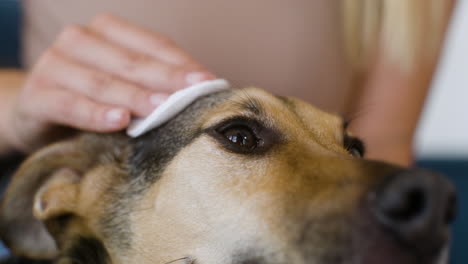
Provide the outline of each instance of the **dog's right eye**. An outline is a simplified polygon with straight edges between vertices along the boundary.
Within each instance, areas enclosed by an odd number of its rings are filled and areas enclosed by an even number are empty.
[[[235,148],[240,152],[246,151],[250,151],[256,148],[259,142],[259,140],[255,135],[251,129],[245,126],[235,126],[233,127],[229,127],[222,131],[221,132],[226,139],[230,141],[234,148]]]

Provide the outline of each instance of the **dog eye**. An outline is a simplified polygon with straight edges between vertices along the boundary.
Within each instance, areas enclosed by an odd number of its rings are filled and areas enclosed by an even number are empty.
[[[348,151],[351,155],[355,157],[362,158],[363,156],[362,152],[359,149],[355,148],[350,148],[352,149],[348,149]]]
[[[365,152],[365,150],[364,143],[360,140],[356,138],[345,135],[344,138],[344,146],[349,153],[353,156],[356,157],[361,158],[364,156]]]
[[[227,140],[237,148],[248,151],[256,148],[258,144],[258,140],[259,141],[250,128],[242,126],[236,126],[234,127],[229,127],[225,129],[221,132]]]
[[[225,150],[235,153],[249,155],[260,155],[266,153],[273,147],[283,142],[284,140],[278,132],[273,128],[266,126],[260,121],[248,117],[238,116],[223,121],[205,130],[206,133],[216,139]]]

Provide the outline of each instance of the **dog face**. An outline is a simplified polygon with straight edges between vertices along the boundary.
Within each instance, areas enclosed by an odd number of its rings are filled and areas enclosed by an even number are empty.
[[[0,220],[2,237],[16,254],[34,258],[49,258],[61,263],[193,263],[206,264],[233,263],[237,264],[334,263],[436,263],[449,237],[448,224],[453,217],[454,192],[451,185],[433,173],[417,170],[407,170],[383,163],[361,159],[363,148],[359,140],[348,135],[343,120],[337,116],[325,113],[297,99],[274,96],[260,89],[252,88],[218,93],[200,99],[168,123],[136,139],[130,139],[121,134],[102,135],[84,134],[72,140],[55,144],[40,151],[23,164],[14,177],[3,200]]]

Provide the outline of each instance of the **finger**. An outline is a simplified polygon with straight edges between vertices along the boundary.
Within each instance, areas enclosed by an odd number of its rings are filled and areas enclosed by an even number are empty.
[[[144,53],[150,56],[171,64],[180,65],[192,65],[199,68],[201,71],[204,68],[166,36],[145,29],[134,25],[122,19],[112,15],[104,14],[96,17],[90,25],[91,29],[97,32],[105,38],[121,45],[135,51]]]
[[[172,65],[162,61],[131,51],[124,49],[98,37],[90,31],[80,27],[69,27],[59,38],[55,45],[56,48],[80,62],[135,83],[146,88],[161,91],[173,91],[183,88],[196,82],[211,78],[211,75],[204,72],[198,72],[196,69]],[[190,78],[190,76],[196,76],[196,78]]]
[[[128,110],[122,108],[99,104],[84,96],[74,92],[62,88],[49,83],[33,96],[37,100],[32,100],[29,110],[34,112],[30,115],[36,116],[40,119],[68,126],[79,129],[100,132],[108,132],[120,130],[128,126],[130,118],[130,114]]]
[[[154,108],[161,103],[154,100],[154,96],[163,97],[165,94],[151,92],[135,85],[116,78],[106,73],[97,71],[84,67],[72,60],[65,57],[59,52],[52,50],[48,50],[48,56],[43,59],[47,61],[42,66],[44,69],[41,74],[44,78],[48,78],[68,89],[87,96],[97,102],[122,107],[130,110],[135,116],[145,116],[151,113]]]

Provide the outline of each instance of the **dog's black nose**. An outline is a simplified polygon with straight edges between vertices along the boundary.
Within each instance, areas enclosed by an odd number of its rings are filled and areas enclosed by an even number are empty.
[[[456,211],[456,197],[454,187],[445,179],[436,173],[423,170],[405,170],[390,176],[385,181],[375,192],[371,193],[370,200],[374,213],[378,222],[395,235],[397,239],[405,245],[420,252],[422,254],[437,253],[439,249],[447,243],[449,236],[449,225],[455,217]]]

